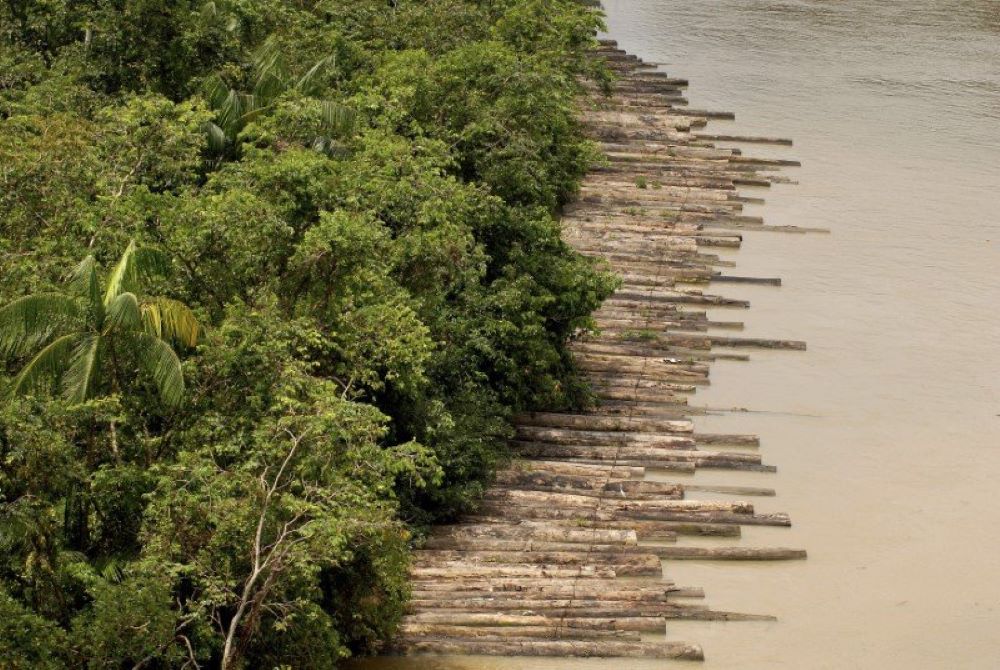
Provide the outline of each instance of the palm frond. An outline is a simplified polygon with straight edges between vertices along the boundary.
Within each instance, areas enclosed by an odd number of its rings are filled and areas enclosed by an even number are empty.
[[[184,388],[183,374],[180,361],[173,349],[163,340],[145,333],[140,333],[137,338],[140,351],[140,361],[142,365],[151,375],[164,403],[174,406],[179,404],[183,398]]]
[[[0,309],[0,354],[21,356],[48,339],[51,335],[62,323],[78,318],[81,314],[80,305],[71,296],[55,293],[43,293],[19,298]]]
[[[140,279],[148,279],[154,276],[166,274],[170,267],[169,257],[155,249],[144,247],[140,249],[132,239],[109,277],[103,301],[106,309],[116,297],[125,292],[137,292],[139,287]]]
[[[254,94],[265,100],[271,101],[287,89],[287,73],[282,51],[282,45],[274,38],[270,36],[258,50],[254,56],[254,64],[257,76],[252,90]]]
[[[190,308],[178,301],[168,298],[158,297],[141,304],[143,330],[148,334],[158,338],[180,343],[188,347],[196,346],[200,331],[199,323]]]
[[[233,140],[241,129],[249,122],[258,116],[261,111],[267,107],[268,102],[257,95],[230,90],[217,112],[217,124],[227,139]]]
[[[237,93],[235,96],[238,102],[239,115],[236,119],[236,126],[233,132],[234,135],[245,126],[259,116],[263,110],[267,109],[270,105],[270,100],[254,94]]]
[[[64,397],[71,402],[80,403],[88,398],[93,387],[95,375],[100,366],[103,337],[95,334],[82,337],[73,350],[68,367],[62,377],[62,392]]]
[[[335,57],[332,55],[319,60],[296,82],[295,87],[301,93],[308,96],[314,96],[318,94],[319,80],[322,75],[332,70],[336,62]]]
[[[144,302],[140,305],[142,324],[142,331],[154,337],[164,339],[163,332],[162,314],[158,305],[154,302]]]
[[[28,362],[14,380],[10,390],[15,394],[25,394],[40,386],[44,381],[58,379],[65,371],[69,365],[75,348],[82,335],[78,333],[61,336],[55,340],[41,350],[32,360]]]
[[[224,133],[230,139],[234,137],[239,129],[239,121],[242,115],[242,107],[240,95],[235,89],[228,89],[224,98],[220,104],[216,106],[217,114],[217,123]]]
[[[106,321],[107,329],[138,331],[142,329],[143,321],[138,299],[133,292],[124,292],[115,297],[107,307],[107,317]]]
[[[209,149],[212,153],[219,154],[225,150],[227,142],[226,134],[220,126],[212,122],[205,122],[202,127],[202,130],[205,134],[208,144]]]
[[[137,248],[134,240],[129,243],[108,279],[103,301],[104,306],[109,305],[113,299],[123,292],[137,288],[138,278],[135,268],[134,259]]]
[[[87,255],[74,269],[69,278],[69,286],[73,292],[86,298],[88,302],[88,308],[91,312],[92,319],[96,323],[103,321],[103,304],[100,298],[100,283],[98,275],[98,265],[93,255]]]
[[[335,136],[339,136],[348,134],[352,132],[355,126],[356,120],[356,114],[353,109],[344,105],[328,100],[321,101],[321,112],[323,121],[328,131]]]
[[[231,90],[218,75],[213,75],[208,77],[202,86],[202,93],[212,109],[221,109],[229,95]]]
[[[276,53],[268,62],[264,63],[258,71],[253,88],[253,95],[261,99],[269,101],[273,100],[282,94],[288,87],[285,78],[284,67],[280,60],[280,55]]]

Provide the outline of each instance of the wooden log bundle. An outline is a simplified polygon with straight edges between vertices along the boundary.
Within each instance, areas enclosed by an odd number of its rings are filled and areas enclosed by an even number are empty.
[[[746,500],[687,499],[687,492],[745,498],[775,495],[771,488],[732,485],[679,476],[711,468],[773,472],[762,460],[757,435],[701,433],[693,419],[706,411],[688,404],[688,396],[708,384],[711,364],[718,359],[748,360],[747,353],[718,353],[717,348],[804,350],[804,342],[718,335],[720,329],[739,330],[743,324],[709,315],[707,309],[746,309],[747,301],[701,290],[734,284],[781,285],[776,277],[747,277],[730,270],[732,259],[706,252],[715,247],[739,248],[745,231],[804,232],[810,229],[772,226],[742,212],[744,204],[762,202],[739,194],[739,188],[790,181],[774,173],[796,161],[748,156],[731,143],[791,145],[790,139],[701,131],[711,120],[734,118],[730,113],[690,109],[682,96],[687,81],[668,75],[605,39],[594,53],[619,77],[610,98],[587,82],[579,106],[581,122],[608,157],[586,177],[577,200],[563,208],[563,238],[582,254],[603,259],[622,279],[621,287],[593,316],[600,331],[582,334],[569,345],[578,367],[591,383],[599,405],[586,411],[530,412],[515,417],[514,461],[497,475],[475,512],[453,523],[438,526],[416,547],[410,569],[412,597],[390,652],[405,653],[702,659],[701,647],[684,642],[643,640],[642,633],[664,633],[666,620],[740,621],[772,619],[765,615],[718,611],[690,600],[705,595],[699,587],[677,586],[668,579],[675,560],[779,561],[805,558],[803,550],[740,544],[742,526],[789,526],[787,514],[758,511]],[[692,536],[717,538],[709,544],[689,544]]]

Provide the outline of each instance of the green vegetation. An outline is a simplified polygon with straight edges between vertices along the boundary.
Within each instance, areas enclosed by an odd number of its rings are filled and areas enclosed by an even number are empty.
[[[584,56],[599,20],[574,0],[265,0],[9,1],[0,6],[0,562],[0,668],[329,668],[351,654],[375,652],[391,633],[405,606],[408,546],[428,524],[471,508],[504,458],[514,412],[581,405],[589,397],[564,347],[614,285],[614,279],[563,244],[556,215],[595,156],[574,118],[579,76],[603,77]]]

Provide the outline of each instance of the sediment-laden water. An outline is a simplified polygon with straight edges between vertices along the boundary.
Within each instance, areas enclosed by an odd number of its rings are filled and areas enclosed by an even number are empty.
[[[710,131],[793,137],[793,149],[753,147],[751,153],[802,159],[803,168],[786,172],[801,183],[760,192],[769,202],[745,212],[763,215],[768,223],[830,228],[831,236],[750,233],[734,258],[738,275],[783,277],[783,288],[718,286],[727,296],[751,299],[745,335],[807,340],[811,350],[803,354],[752,352],[752,363],[718,362],[713,366],[711,387],[692,398],[693,405],[748,408],[697,419],[699,431],[759,433],[766,461],[780,466],[777,475],[701,471],[697,482],[774,486],[780,496],[756,502],[759,511],[789,511],[793,529],[744,528],[744,544],[807,547],[809,561],[779,564],[669,563],[667,578],[704,587],[714,608],[777,614],[778,623],[669,622],[668,637],[698,642],[706,648],[706,668],[1000,668],[1000,536],[994,510],[1000,475],[1000,2],[993,0],[840,1],[836,2],[605,0],[610,32],[623,48],[690,80],[691,107],[737,111],[737,123],[711,122]],[[406,659],[366,662],[368,668],[538,670],[606,668],[611,661],[571,659]],[[628,668],[662,667],[663,663],[629,661]]]

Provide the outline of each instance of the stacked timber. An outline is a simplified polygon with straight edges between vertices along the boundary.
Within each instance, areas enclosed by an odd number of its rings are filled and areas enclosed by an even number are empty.
[[[737,540],[744,525],[789,526],[787,514],[758,513],[748,501],[688,499],[687,492],[715,493],[744,498],[775,495],[771,489],[662,481],[670,472],[689,473],[702,468],[773,471],[762,459],[757,436],[699,433],[691,418],[702,412],[688,404],[688,396],[709,382],[710,363],[719,358],[747,360],[747,354],[717,352],[721,348],[803,349],[801,342],[716,335],[715,329],[741,330],[741,322],[709,319],[707,308],[747,308],[747,302],[707,292],[709,284],[725,282],[780,284],[777,278],[750,278],[726,274],[731,264],[710,250],[739,247],[744,230],[800,231],[788,227],[773,228],[741,212],[748,199],[736,190],[743,185],[767,186],[778,179],[773,171],[795,162],[752,158],[716,143],[733,141],[788,144],[788,140],[702,133],[709,120],[733,115],[688,109],[683,96],[684,80],[668,76],[606,41],[596,53],[619,77],[613,96],[605,96],[593,87],[580,114],[608,158],[587,177],[577,201],[566,208],[563,220],[564,238],[581,253],[605,260],[622,278],[621,288],[593,315],[600,332],[581,337],[571,345],[578,365],[590,380],[601,403],[587,413],[538,412],[519,417],[513,446],[518,456],[488,490],[478,512],[452,525],[438,527],[415,553],[411,569],[413,597],[393,649],[404,653],[633,657],[702,659],[701,647],[685,642],[650,640],[648,634],[664,634],[668,619],[761,620],[768,616],[715,610],[691,600],[704,596],[700,588],[676,585],[663,575],[674,560],[776,560],[805,558],[804,550],[719,544],[691,546],[683,540],[694,535]]]

